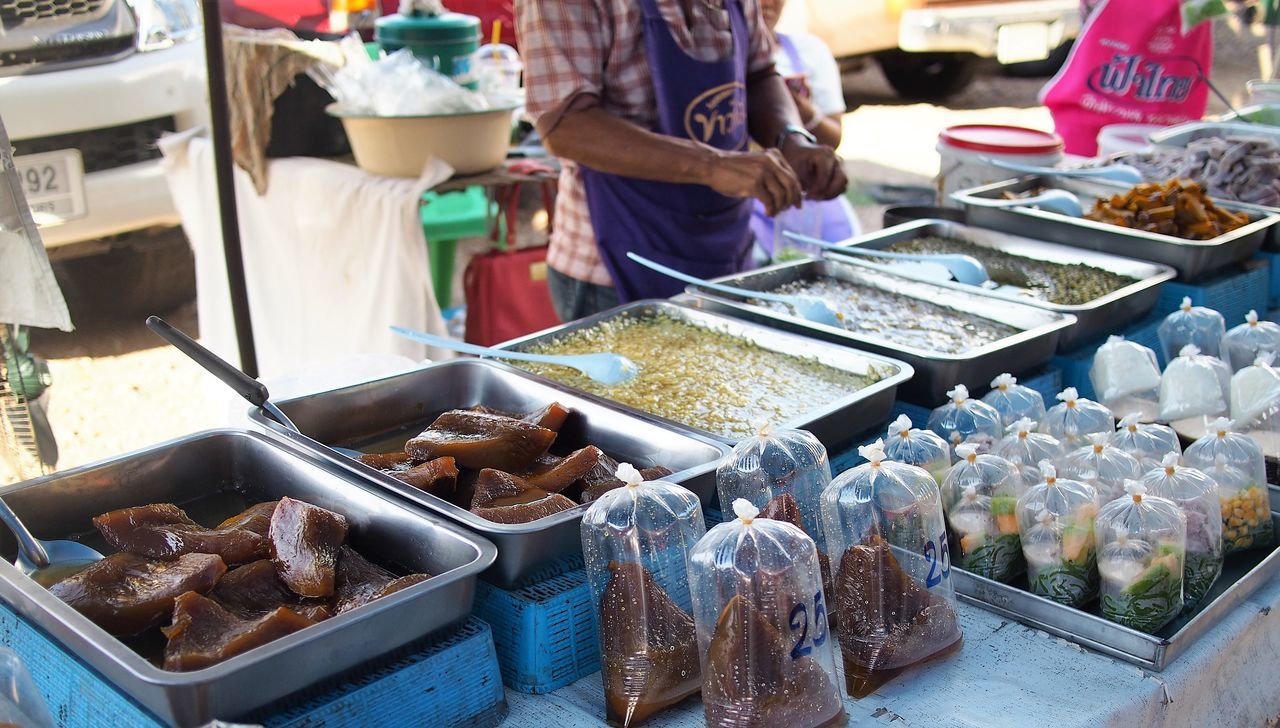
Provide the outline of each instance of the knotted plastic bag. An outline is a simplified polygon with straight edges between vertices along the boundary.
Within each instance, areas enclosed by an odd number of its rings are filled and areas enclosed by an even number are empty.
[[[1098,544],[1098,565],[1101,581],[1100,611],[1105,618],[1136,630],[1154,633],[1178,615],[1183,607],[1183,563],[1186,545],[1186,520],[1176,504],[1164,498],[1148,495],[1146,487],[1137,481],[1129,480],[1125,487],[1128,498],[1119,498],[1103,506],[1097,517],[1095,530]]]
[[[635,726],[660,710],[698,692],[701,682],[687,567],[687,554],[706,531],[699,498],[683,487],[663,481],[645,482],[631,464],[619,464],[616,475],[626,486],[606,492],[587,509],[580,526],[585,565],[600,628],[601,668],[608,720],[615,725]]]
[[[951,446],[934,431],[913,428],[910,418],[903,413],[889,425],[884,447],[885,457],[890,460],[920,467],[929,472],[940,485],[951,465]]]
[[[1100,432],[1089,435],[1090,444],[1072,451],[1062,458],[1058,471],[1060,476],[1091,484],[1098,493],[1100,503],[1106,503],[1124,495],[1124,485],[1127,480],[1139,479],[1145,470],[1137,458],[1111,444],[1108,437]]]
[[[1228,465],[1241,469],[1251,478],[1252,482],[1265,490],[1266,482],[1266,463],[1264,454],[1260,446],[1250,437],[1236,431],[1231,421],[1225,418],[1218,418],[1208,424],[1206,434],[1187,447],[1184,457],[1185,464],[1207,473],[1214,465],[1216,456],[1220,454],[1224,456]]]
[[[842,725],[845,719],[834,662],[833,644],[815,543],[802,529],[784,521],[760,518],[758,509],[743,498],[732,502],[733,519],[712,528],[690,553],[689,577],[704,681],[702,695],[706,724],[713,727]]]
[[[957,540],[961,557],[960,566],[966,570],[995,581],[1008,582],[1024,570],[1016,513],[1017,500],[1024,491],[1022,478],[1009,461],[999,456],[987,454],[979,455],[972,444],[964,444],[957,448],[959,459],[947,474],[942,487],[942,497],[952,534]]]
[[[1255,548],[1269,548],[1273,545],[1274,529],[1266,486],[1260,486],[1246,471],[1228,464],[1226,456],[1220,453],[1215,456],[1214,466],[1205,473],[1216,483],[1222,521],[1224,554],[1230,554]]]
[[[833,554],[838,554],[834,600],[848,693],[855,698],[864,697],[912,665],[959,647],[961,638],[952,583],[948,539],[938,485],[923,468],[885,460],[881,441],[858,449],[868,462],[838,475],[824,493],[822,508],[824,523]]]
[[[966,385],[958,384],[954,389],[948,392],[949,402],[933,410],[928,421],[928,428],[939,435],[954,447],[974,437],[988,438],[992,445],[1003,435],[1002,415],[991,406],[980,400],[971,399]]]
[[[1222,356],[1234,373],[1254,363],[1260,354],[1267,353],[1274,355],[1280,352],[1280,326],[1273,322],[1259,319],[1256,310],[1250,310],[1246,316],[1246,322],[1236,326],[1226,332],[1222,344]]]
[[[1231,373],[1227,365],[1215,357],[1202,354],[1193,344],[1182,348],[1177,357],[1170,362],[1161,379],[1159,419],[1168,422],[1197,417],[1214,417],[1227,414]]]
[[[1178,505],[1186,519],[1186,550],[1184,572],[1184,602],[1186,606],[1195,605],[1208,593],[1221,571],[1223,560],[1222,524],[1216,485],[1210,477],[1198,469],[1179,465],[1177,455],[1170,453],[1164,459],[1160,467],[1148,471],[1143,477],[1142,482],[1152,494],[1171,500]]]
[[[1028,418],[1022,418],[1008,428],[1008,433],[993,449],[992,454],[997,455],[1011,462],[1033,464],[1046,460],[1055,461],[1064,453],[1061,443],[1051,435],[1034,431],[1036,424]]]
[[[1100,403],[1107,407],[1114,413],[1138,412],[1145,421],[1153,419],[1158,415],[1159,390],[1161,371],[1154,350],[1118,336],[1111,336],[1096,352],[1089,373],[1090,380]]]
[[[1116,431],[1109,440],[1111,444],[1137,458],[1145,470],[1157,466],[1166,454],[1171,452],[1181,455],[1182,451],[1180,440],[1173,429],[1165,425],[1141,422],[1138,414],[1130,413],[1121,418]]]
[[[1274,355],[1269,352],[1260,355],[1253,364],[1238,371],[1232,377],[1230,389],[1230,417],[1243,426],[1252,427],[1260,420],[1263,413],[1274,407],[1280,399],[1280,371],[1273,367]]]
[[[1199,351],[1209,356],[1219,357],[1221,342],[1226,333],[1224,319],[1220,313],[1212,309],[1192,305],[1189,297],[1184,297],[1179,308],[1167,316],[1158,328],[1157,332],[1165,362],[1172,363],[1176,355],[1185,347],[1189,345],[1197,347]]]
[[[1081,606],[1096,597],[1098,590],[1098,577],[1094,536],[1094,521],[1099,509],[1097,492],[1093,487],[1083,482],[1057,477],[1054,467],[1050,462],[1043,462],[1038,466],[1044,477],[1043,482],[1030,488],[1017,502],[1017,512],[1021,543],[1026,564],[1029,588],[1032,593],[1071,606]]]
[[[992,406],[1001,416],[1003,424],[1006,428],[1024,417],[1037,421],[1044,415],[1046,408],[1042,395],[1037,391],[1017,383],[1017,379],[1009,373],[1002,373],[991,382],[991,391],[982,397],[982,401]]]
[[[1088,444],[1087,436],[1092,433],[1104,433],[1109,435],[1115,429],[1115,420],[1110,410],[1094,401],[1079,397],[1078,392],[1074,387],[1068,387],[1057,396],[1059,403],[1048,410],[1045,416],[1040,422],[1038,431],[1055,437],[1066,451]]]

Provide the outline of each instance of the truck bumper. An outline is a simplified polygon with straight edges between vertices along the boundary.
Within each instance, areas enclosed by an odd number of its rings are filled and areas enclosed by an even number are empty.
[[[929,7],[904,11],[899,26],[899,48],[909,52],[965,52],[984,57],[993,57],[1003,63],[1042,60],[1065,41],[1078,35],[1081,25],[1079,0],[1028,0],[1023,2],[966,4]]]

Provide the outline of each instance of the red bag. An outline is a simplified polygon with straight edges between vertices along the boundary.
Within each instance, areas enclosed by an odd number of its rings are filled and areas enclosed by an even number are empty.
[[[465,341],[476,344],[490,346],[559,324],[559,320],[552,303],[547,282],[546,245],[516,249],[515,236],[520,185],[514,184],[499,189],[507,230],[505,250],[492,250],[474,258],[469,263],[464,276],[465,295],[467,307]],[[543,202],[549,217],[553,210],[553,182],[544,182],[542,186]],[[496,243],[497,230],[495,226],[494,237]]]

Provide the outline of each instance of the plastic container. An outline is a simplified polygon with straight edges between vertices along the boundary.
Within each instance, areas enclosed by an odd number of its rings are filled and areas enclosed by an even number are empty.
[[[940,436],[950,444],[952,448],[976,436],[986,438],[991,446],[1003,436],[1003,425],[1000,413],[991,406],[980,400],[971,399],[966,385],[958,384],[955,388],[947,393],[950,401],[932,411],[928,421],[928,428]]]
[[[477,174],[497,167],[503,162],[508,151],[515,107],[490,109],[466,113],[420,116],[381,117],[343,112],[334,104],[326,108],[326,112],[340,119],[349,138],[357,166],[370,173],[388,176],[418,178],[431,157],[438,157],[452,166],[456,175]]]
[[[1144,422],[1157,419],[1159,408],[1159,390],[1161,371],[1155,352],[1149,348],[1117,336],[1111,336],[1096,352],[1089,371],[1090,380],[1099,402],[1121,417],[1136,412]]]
[[[1142,152],[1153,146],[1149,135],[1166,127],[1160,125],[1148,124],[1108,124],[1099,129],[1096,139],[1098,148],[1096,158],[1105,159],[1113,155],[1126,152]]]
[[[1280,80],[1270,79],[1253,79],[1246,82],[1246,87],[1249,97],[1249,104],[1275,104],[1280,103]]]
[[[1232,377],[1230,389],[1230,417],[1245,429],[1253,429],[1262,414],[1273,407],[1280,398],[1280,372],[1273,365],[1274,355],[1268,352],[1259,356],[1252,365],[1237,371]]]
[[[1222,347],[1223,358],[1235,373],[1253,364],[1262,353],[1269,353],[1273,355],[1280,353],[1280,326],[1273,322],[1259,319],[1256,310],[1249,310],[1245,322],[1230,329],[1223,338]]]
[[[699,691],[701,678],[687,568],[687,554],[706,531],[699,498],[686,488],[662,481],[644,482],[634,467],[622,463],[615,475],[627,485],[605,493],[586,510],[581,525],[583,552],[593,607],[597,613],[607,720],[614,725],[635,726],[657,712]]]
[[[0,725],[27,728],[54,728],[55,724],[38,689],[26,667],[19,656],[7,647],[0,647]]]
[[[1109,437],[1101,433],[1094,433],[1089,436],[1090,444],[1072,451],[1062,458],[1058,470],[1059,476],[1084,482],[1094,487],[1098,494],[1100,504],[1109,502],[1124,495],[1124,485],[1127,480],[1139,479],[1146,470],[1140,460],[1111,444]]]
[[[478,89],[492,102],[500,104],[504,102],[517,102],[522,100],[521,78],[524,66],[519,54],[513,47],[504,43],[490,43],[479,47],[471,57],[471,70]]]
[[[1066,452],[1088,444],[1087,435],[1094,433],[1102,433],[1109,436],[1115,429],[1115,420],[1111,410],[1091,400],[1079,397],[1078,392],[1074,387],[1068,387],[1056,396],[1059,403],[1050,408],[1039,423],[1038,431],[1052,436],[1058,440]]]
[[[1189,297],[1184,297],[1178,310],[1168,315],[1158,328],[1157,332],[1164,361],[1170,363],[1186,345],[1195,345],[1201,353],[1211,356],[1219,356],[1221,342],[1226,332],[1224,319],[1219,312],[1205,307],[1193,306]]]
[[[1144,471],[1157,466],[1168,453],[1182,454],[1181,442],[1176,432],[1168,426],[1154,423],[1142,423],[1138,415],[1130,414],[1121,418],[1116,431],[1110,439],[1110,444],[1136,458],[1142,466]]]
[[[941,485],[951,464],[951,446],[934,431],[914,428],[910,419],[906,414],[902,414],[888,426],[887,436],[884,442],[884,451],[886,459],[923,468]]]
[[[837,559],[833,605],[836,613],[848,694],[856,698],[864,697],[911,666],[959,648],[961,637],[951,576],[949,545],[938,485],[923,468],[885,460],[882,441],[858,449],[869,462],[840,474],[823,494],[822,512],[829,544]]]
[[[375,40],[382,49],[389,53],[406,47],[431,68],[452,78],[455,82],[472,89],[478,88],[472,73],[471,60],[480,42],[480,22],[478,17],[450,12],[435,15],[419,12],[409,3],[405,7],[410,13],[400,12],[378,18],[375,22]]]
[[[1046,409],[1043,397],[1038,391],[1019,384],[1014,376],[1008,373],[1003,373],[995,378],[991,383],[992,390],[982,397],[982,401],[992,406],[1001,416],[1003,424],[1006,428],[1024,417],[1037,421],[1044,416]]]
[[[954,192],[1011,178],[1017,174],[990,164],[986,158],[1052,168],[1062,161],[1064,145],[1062,138],[1054,133],[1013,126],[986,124],[968,124],[949,127],[941,132],[936,148],[941,157],[940,170],[935,180],[940,202],[943,206],[959,207],[950,197]]]
[[[1222,521],[1224,554],[1228,555],[1255,548],[1271,548],[1274,541],[1274,528],[1270,512],[1270,504],[1266,487],[1258,484],[1245,470],[1229,465],[1226,456],[1219,454],[1215,457],[1214,466],[1205,473],[1216,483]]]
[[[707,725],[716,728],[738,728],[744,726],[841,726],[847,721],[839,691],[826,603],[814,541],[800,529],[788,523],[758,517],[758,510],[743,498],[731,504],[735,518],[712,528],[690,553],[689,577],[703,674],[708,676],[701,693]]]
[[[1216,485],[1210,477],[1196,468],[1180,466],[1176,455],[1168,454],[1159,467],[1148,471],[1141,480],[1150,493],[1173,501],[1181,510],[1186,519],[1186,548],[1184,574],[1184,604],[1188,607],[1194,606],[1208,593],[1221,572],[1223,560],[1222,524]]]
[[[1228,366],[1217,357],[1202,354],[1196,346],[1188,344],[1179,352],[1179,356],[1172,360],[1161,377],[1160,400],[1160,420],[1171,422],[1192,418],[1221,416],[1228,412],[1229,393],[1232,374]]]
[[[1184,461],[1187,465],[1205,472],[1213,468],[1218,455],[1225,456],[1227,464],[1242,470],[1247,474],[1253,483],[1265,489],[1267,481],[1266,462],[1264,452],[1255,440],[1235,430],[1233,423],[1225,418],[1218,418],[1207,425],[1207,434],[1187,447],[1184,456]]]
[[[1098,515],[1095,528],[1098,545],[1098,566],[1101,582],[1100,611],[1105,618],[1136,630],[1154,633],[1178,615],[1183,607],[1183,576],[1186,541],[1186,520],[1177,505],[1167,499],[1146,495],[1147,487],[1131,479],[1125,487],[1128,498],[1119,498],[1103,506]]]
[[[991,454],[978,455],[973,445],[960,445],[958,449],[959,460],[947,475],[941,490],[948,523],[961,555],[960,567],[986,578],[1007,583],[1025,570],[1016,515],[1017,500],[1025,491],[1023,477],[1008,460]]]
[[[1026,561],[1029,590],[1035,594],[1069,606],[1078,607],[1095,598],[1098,592],[1098,577],[1094,536],[1094,521],[1099,509],[1098,494],[1092,486],[1082,482],[1058,477],[1052,463],[1044,462],[1039,465],[1044,481],[1030,488],[1017,502],[1017,516],[1024,557]]]
[[[992,454],[999,456],[1011,462],[1031,464],[1036,464],[1042,461],[1055,461],[1064,454],[1061,443],[1051,435],[1034,431],[1036,424],[1031,419],[1024,417],[1008,428],[1008,433],[993,449]]]

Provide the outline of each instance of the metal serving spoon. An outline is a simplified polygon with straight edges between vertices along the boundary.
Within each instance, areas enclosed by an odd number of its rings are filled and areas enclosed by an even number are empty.
[[[813,322],[843,328],[843,314],[834,308],[825,300],[815,296],[779,294],[740,288],[711,282],[681,272],[647,259],[629,251],[626,255],[634,262],[678,280],[712,290],[736,296],[781,302],[788,305],[803,318]]]
[[[293,431],[302,434],[299,429],[269,398],[269,391],[265,385],[218,356],[160,318],[153,315],[146,320],[147,327],[233,389],[250,403],[263,409],[278,422]],[[330,445],[330,448],[347,457],[358,458],[364,453],[352,449]]]
[[[1105,179],[1131,185],[1137,185],[1144,181],[1143,176],[1139,170],[1127,164],[1116,164],[1095,168],[1061,169],[1017,163],[988,157],[983,157],[984,162],[1003,169],[1017,172],[1042,176],[1056,176]]]
[[[13,531],[20,549],[14,564],[20,571],[42,585],[48,587],[89,564],[104,559],[103,555],[90,547],[71,540],[41,540],[34,537],[8,505],[0,498],[0,519]]]
[[[639,371],[639,367],[625,356],[607,352],[576,355],[543,355],[478,346],[393,325],[389,328],[398,335],[428,345],[480,356],[565,366],[576,369],[594,381],[607,386],[612,386],[624,383],[635,377]]]
[[[1050,189],[1038,195],[1029,197],[1010,199],[990,199],[984,198],[979,201],[973,198],[969,198],[972,203],[991,208],[1027,207],[1035,207],[1073,217],[1083,217],[1083,208],[1078,197],[1069,191],[1057,189]]]
[[[989,280],[989,275],[981,262],[971,256],[962,254],[910,254],[864,249],[839,243],[831,243],[786,230],[783,234],[787,237],[828,251],[849,255],[912,261],[937,264],[945,267],[956,281],[964,284],[981,286]]]

